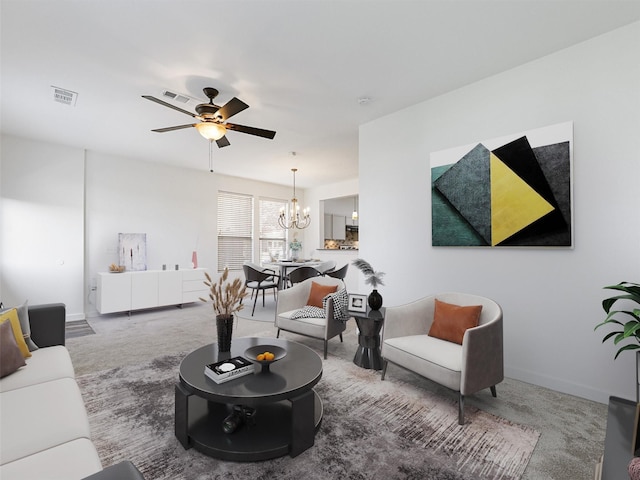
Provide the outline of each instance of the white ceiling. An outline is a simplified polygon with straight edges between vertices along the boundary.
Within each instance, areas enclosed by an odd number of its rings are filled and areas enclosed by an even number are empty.
[[[229,121],[278,131],[274,141],[235,132],[227,134],[232,145],[219,150],[214,144],[214,168],[219,173],[290,185],[292,167],[298,167],[297,186],[310,187],[358,177],[358,125],[519,65],[640,19],[640,1],[569,1],[485,0],[397,1],[346,0],[336,1],[210,0],[1,0],[1,132],[109,153],[208,171],[210,144],[193,129],[154,134],[150,129],[190,123],[193,118],[141,98],[141,94],[160,97],[165,89],[203,100],[202,87],[213,86],[221,92],[215,102],[220,106],[235,95],[251,106]],[[79,93],[74,108],[53,101],[52,85]],[[195,104],[175,104],[192,112]],[[363,106],[357,100],[365,96],[372,100]],[[389,132],[389,141],[394,142],[394,132]]]

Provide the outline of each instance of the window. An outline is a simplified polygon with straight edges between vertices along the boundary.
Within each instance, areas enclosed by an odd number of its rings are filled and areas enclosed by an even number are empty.
[[[278,218],[282,207],[286,208],[287,202],[282,200],[259,199],[259,226],[260,230],[259,239],[259,247],[260,263],[269,262],[272,257],[277,258],[285,258],[286,253],[287,231],[278,226]]]
[[[218,196],[218,270],[222,271],[226,266],[231,270],[241,270],[244,262],[252,259],[253,221],[253,200],[252,196],[219,191]]]

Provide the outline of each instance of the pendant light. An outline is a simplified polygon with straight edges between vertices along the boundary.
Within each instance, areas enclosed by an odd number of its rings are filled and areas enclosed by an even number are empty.
[[[354,196],[354,209],[352,213],[352,221],[354,222],[358,220],[357,201],[357,197]]]
[[[289,210],[289,217],[287,217],[284,206],[280,210],[278,221],[279,226],[284,229],[304,229],[310,225],[310,221],[309,208],[304,208],[301,215],[299,203],[296,197],[295,182],[295,175],[297,171],[297,168],[292,168],[293,176],[293,197],[290,203]]]

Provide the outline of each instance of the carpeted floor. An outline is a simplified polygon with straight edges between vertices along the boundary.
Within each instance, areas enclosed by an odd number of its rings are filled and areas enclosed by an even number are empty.
[[[178,478],[215,478],[238,479],[262,478],[266,470],[271,478],[296,480],[304,476],[308,480],[324,480],[328,478],[352,478],[393,479],[416,478],[443,480],[519,479],[538,438],[538,432],[529,427],[517,425],[471,407],[467,414],[467,423],[463,426],[457,425],[457,408],[455,403],[400,381],[381,382],[377,373],[362,369],[335,356],[323,363],[323,377],[316,388],[324,403],[324,417],[313,447],[294,458],[286,456],[274,460],[244,463],[218,461],[192,450],[184,451],[175,438],[173,428],[173,391],[177,370],[183,354],[160,356],[148,362],[80,376],[77,380],[85,400],[94,441],[103,462],[108,465],[124,459],[132,460],[148,479],[171,480]],[[256,421],[261,422],[259,410]]]
[[[265,294],[264,307],[262,303],[262,295],[260,295],[256,303],[255,311],[253,308],[253,300],[248,298],[245,302],[245,306],[242,310],[238,312],[238,317],[242,319],[274,323],[276,302],[271,294]]]
[[[467,411],[474,409],[538,431],[541,435],[522,478],[526,480],[539,480],[592,479],[596,460],[602,454],[607,406],[506,378],[498,387],[498,398],[493,398],[488,391],[466,398]],[[88,322],[97,334],[69,339],[67,343],[78,377],[116,368],[143,364],[161,355],[180,355],[215,340],[215,329],[210,305],[194,304],[181,308],[172,308],[118,315],[107,315],[90,318]],[[426,398],[434,394],[455,406],[456,394],[425,379],[396,367],[389,367],[384,385],[406,383]],[[329,361],[340,359],[348,363],[352,360],[358,340],[351,322],[341,344],[337,338],[329,342]],[[234,335],[243,336],[250,335],[275,336],[275,328],[259,318],[251,320],[240,318],[234,328]],[[283,333],[285,338],[305,344],[321,354],[322,341]],[[426,478],[407,471],[402,478]],[[364,476],[351,478],[378,478],[367,474],[365,466]],[[379,377],[379,372],[361,371],[370,374]],[[256,317],[262,307],[256,306]],[[188,476],[182,478],[209,478]],[[393,462],[393,455],[386,461]],[[173,421],[171,411],[169,421]]]

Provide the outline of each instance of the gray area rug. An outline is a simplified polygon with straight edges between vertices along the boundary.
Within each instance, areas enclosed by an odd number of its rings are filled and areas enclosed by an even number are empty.
[[[466,412],[467,424],[457,425],[457,405],[450,399],[441,397],[399,380],[380,380],[379,373],[359,368],[350,362],[334,357],[324,361],[323,378],[315,388],[324,401],[325,414],[314,446],[295,458],[286,457],[257,463],[240,463],[220,461],[206,456],[192,449],[185,451],[174,436],[174,385],[178,377],[179,364],[185,353],[160,356],[148,362],[77,376],[88,411],[93,440],[105,466],[126,459],[133,461],[148,479],[293,479],[431,479],[435,480],[480,479],[519,479],[525,469],[539,436],[533,428],[515,424],[468,405]]]
[[[530,426],[541,434],[521,480],[592,480],[596,462],[603,452],[607,413],[607,405],[590,401],[506,377],[498,387],[498,398],[493,398],[488,390],[467,397],[465,409],[472,407],[518,424]],[[131,365],[144,364],[161,355],[176,355],[191,351],[215,340],[216,334],[211,305],[198,302],[179,308],[164,308],[126,314],[95,315],[88,320],[96,334],[66,340],[77,377]],[[424,394],[431,394],[455,404],[457,397],[456,393],[399,367],[390,366],[385,381],[394,384],[399,381],[412,385]],[[351,364],[358,342],[354,323],[349,321],[342,344],[337,338],[329,342],[329,362],[339,358],[346,364]],[[234,336],[259,336],[274,337],[277,333],[272,323],[258,319],[250,320],[242,318],[234,324]],[[280,336],[309,346],[321,355],[322,341],[285,332]],[[219,472],[219,465],[215,460],[204,458],[212,472]],[[305,459],[308,451],[296,459],[288,459],[292,466]],[[178,450],[178,455],[195,455],[198,460],[203,457],[196,453]],[[173,401],[171,400],[169,425],[173,422]],[[190,479],[198,476],[176,475],[176,479]],[[353,440],[341,438],[337,443],[348,443]],[[123,439],[122,446],[130,448],[128,440]],[[113,418],[114,429],[121,419]],[[204,473],[200,478],[213,478]],[[103,466],[111,463],[103,458]],[[374,473],[363,478],[375,478]],[[326,421],[321,428],[329,428]],[[367,442],[358,442],[365,448]],[[329,477],[322,480],[332,480],[337,477]],[[321,384],[328,379],[326,373]],[[401,447],[393,446],[392,452]],[[256,317],[261,309],[257,306]],[[412,478],[409,472],[405,478]]]

